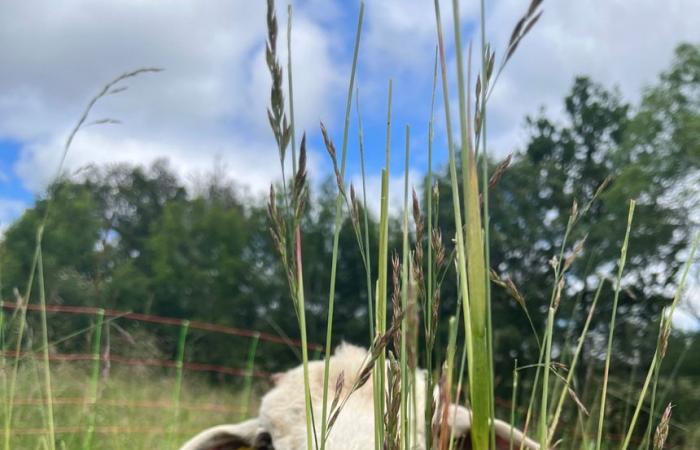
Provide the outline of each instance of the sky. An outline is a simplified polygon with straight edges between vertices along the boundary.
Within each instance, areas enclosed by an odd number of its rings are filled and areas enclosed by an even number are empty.
[[[162,2],[131,0],[64,0],[59,4],[41,0],[26,0],[0,3],[0,210],[0,232],[43,192],[56,171],[66,137],[88,100],[107,82],[122,72],[142,67],[160,67],[166,70],[128,81],[128,90],[100,101],[92,117],[120,119],[121,125],[87,127],[77,137],[65,163],[69,174],[89,164],[124,162],[144,164],[165,156],[184,181],[221,165],[229,176],[256,195],[261,195],[279,175],[279,161],[266,116],[270,80],[264,57],[266,1],[258,0],[177,0]],[[682,41],[700,42],[700,3],[696,0],[544,0],[542,19],[520,46],[494,92],[488,110],[489,152],[500,156],[519,149],[525,140],[524,118],[543,108],[551,117],[562,118],[562,101],[576,75],[587,75],[609,87],[615,86],[631,102],[670,64],[674,47]],[[357,78],[367,154],[369,199],[378,204],[379,172],[383,163],[388,79],[393,81],[393,116],[391,180],[392,197],[401,197],[405,127],[410,125],[412,156],[409,164],[412,180],[425,171],[427,134],[436,39],[432,0],[367,0],[360,49]],[[309,169],[312,180],[322,180],[331,167],[319,136],[319,122],[324,121],[339,149],[342,138],[343,117],[359,2],[354,0],[293,0],[292,54],[297,135],[306,130],[309,137]],[[486,35],[499,55],[529,0],[486,0]],[[478,1],[461,1],[460,24],[464,39],[478,44]],[[451,77],[455,66],[451,1],[441,1]],[[358,181],[359,163],[355,125],[357,112],[354,108],[347,166],[350,179]],[[445,162],[443,108],[436,101],[436,162]],[[281,59],[286,65],[287,2],[278,2]]]

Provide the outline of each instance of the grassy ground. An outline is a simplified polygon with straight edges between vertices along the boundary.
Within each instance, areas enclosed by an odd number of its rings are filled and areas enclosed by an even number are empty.
[[[216,387],[197,374],[186,374],[183,383],[180,413],[178,418],[172,400],[175,377],[173,371],[138,367],[113,367],[108,378],[100,380],[100,397],[94,409],[96,431],[90,448],[109,449],[144,449],[175,448],[195,433],[215,424],[236,422],[242,418],[240,380],[232,380],[224,386]],[[84,401],[90,376],[89,368],[85,363],[55,363],[52,368],[54,420],[57,433],[57,449],[82,449],[92,408]],[[14,411],[12,449],[39,449],[48,448],[46,440],[46,409],[43,405],[43,391],[37,366],[30,362],[21,367]],[[0,422],[5,419],[0,411]]]

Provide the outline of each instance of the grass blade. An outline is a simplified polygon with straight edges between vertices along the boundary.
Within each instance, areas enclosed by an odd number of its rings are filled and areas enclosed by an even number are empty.
[[[603,379],[603,383],[600,403],[600,407],[596,445],[595,449],[600,450],[601,448],[606,406],[606,402],[608,382],[610,363],[612,355],[612,347],[615,325],[616,316],[622,277],[627,255],[631,226],[636,202],[630,201],[627,224],[626,230],[618,266],[618,272],[616,280],[615,290],[612,313],[608,338],[607,349]]]
[[[340,232],[342,228],[342,207],[343,195],[339,188],[336,199],[333,243],[329,293],[324,365],[323,397],[321,423],[321,450],[325,448],[327,424],[330,358],[332,347],[332,332],[338,252]],[[364,13],[364,3],[361,1],[356,31],[350,79],[347,94],[341,158],[340,177],[342,182],[344,180],[347,155],[347,150],[349,131],[349,126],[355,78]],[[358,241],[359,246],[363,244]]]

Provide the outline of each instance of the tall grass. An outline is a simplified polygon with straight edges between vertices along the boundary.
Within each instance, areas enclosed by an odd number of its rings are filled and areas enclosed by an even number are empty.
[[[338,193],[336,197],[335,212],[335,219],[333,240],[328,307],[326,340],[325,341],[324,375],[323,390],[323,401],[321,421],[321,440],[320,449],[325,449],[325,438],[328,426],[327,422],[328,408],[328,392],[333,318],[335,294],[335,289],[340,233],[342,226],[342,212],[345,178],[352,100],[354,91],[355,76],[364,14],[364,5],[361,1],[354,46],[351,72],[346,101],[341,157],[340,170],[337,174],[338,184]],[[358,240],[358,244],[363,248],[363,243]]]
[[[346,98],[340,159],[326,127],[321,123],[321,134],[332,163],[337,185],[325,335],[323,389],[320,418],[314,415],[309,370],[303,254],[303,220],[308,200],[306,134],[298,143],[295,131],[292,61],[292,7],[288,6],[287,39],[287,103],[284,93],[284,73],[277,54],[278,24],[273,0],[268,0],[266,62],[272,78],[268,115],[278,151],[282,182],[281,190],[271,186],[268,207],[271,235],[285,272],[301,340],[307,449],[325,450],[336,412],[337,397],[329,407],[330,366],[340,234],[344,223],[349,218],[364,266],[370,331],[375,450],[452,449],[456,446],[454,431],[447,428],[448,404],[462,401],[462,387],[471,410],[471,448],[482,450],[495,448],[494,352],[491,294],[491,281],[505,288],[522,307],[535,334],[540,357],[533,364],[513,366],[510,420],[514,425],[519,392],[528,394],[523,430],[536,423],[534,433],[543,448],[554,448],[565,401],[571,398],[580,415],[588,413],[575,388],[576,371],[605,282],[602,276],[564,377],[558,372],[555,349],[559,344],[555,333],[560,304],[566,295],[567,271],[584,248],[585,238],[571,245],[573,231],[607,185],[606,180],[580,212],[575,201],[557,254],[552,258],[553,282],[543,330],[538,334],[524,300],[512,280],[503,280],[491,269],[489,191],[506,169],[508,160],[489,177],[487,106],[497,80],[520,43],[541,17],[540,0],[532,0],[515,26],[498,66],[485,32],[485,1],[480,0],[480,68],[472,69],[472,43],[464,52],[459,0],[452,0],[458,115],[453,117],[446,43],[439,0],[434,1],[437,40],[427,141],[428,167],[424,215],[414,191],[412,208],[415,236],[409,229],[410,160],[418,146],[411,142],[411,127],[405,126],[401,258],[393,258],[394,278],[393,315],[389,318],[389,189],[391,152],[393,84],[388,80],[386,122],[385,161],[382,169],[376,274],[372,273],[363,136],[356,76],[364,16],[364,3],[360,3]],[[44,309],[41,318],[41,367],[20,367],[20,354],[25,343],[27,303],[31,301],[34,284],[38,284],[40,305],[46,306],[42,241],[50,211],[48,203],[38,227],[30,274],[18,308],[9,319],[0,307],[0,339],[4,369],[6,352],[12,344],[16,355],[9,375],[3,371],[3,449],[19,448],[13,437],[17,392],[28,388],[17,383],[28,369],[42,392],[41,408],[32,420],[40,418],[46,431],[39,444],[55,450],[61,431],[56,425],[57,406],[53,403],[58,384],[68,382],[49,362],[48,320]],[[651,387],[650,421],[657,405],[656,390],[672,326],[671,318],[679,301],[700,239],[700,234],[693,241],[673,301],[662,317],[655,352],[638,396],[620,450],[628,449]],[[446,256],[437,215],[439,190],[433,183],[434,107],[438,84],[442,92],[453,227],[454,258]],[[636,205],[631,201],[615,282],[600,396],[596,396],[597,408],[595,450],[611,447],[603,441],[616,318]],[[86,450],[104,445],[95,443],[96,428],[102,417],[98,412],[100,353],[104,315],[95,317],[92,360],[83,415],[87,426],[74,443]],[[167,386],[173,415],[168,430],[167,446],[174,447],[191,418],[181,407],[189,389],[183,373],[188,324],[186,320],[181,327],[177,348],[176,374]],[[440,321],[441,282],[453,262],[456,276],[457,306],[446,321],[448,338],[444,359],[435,342]],[[345,182],[353,97],[356,105],[362,182],[361,207],[354,186]],[[124,90],[118,83],[143,73],[159,71],[149,68],[126,73],[106,85],[90,102],[66,141],[58,170],[59,177],[75,135],[88,121],[92,108],[101,98]],[[239,417],[249,414],[257,336],[250,343],[246,378],[240,403],[245,406]],[[418,410],[417,362],[421,350],[427,368],[424,412]],[[655,447],[664,446],[671,412],[668,406],[653,438]],[[425,440],[419,441],[418,420],[425,420]],[[419,345],[418,318],[423,317],[423,341]],[[651,421],[646,428],[645,444],[652,442]],[[292,170],[289,180],[285,172],[290,157]],[[582,447],[589,448],[586,436],[582,436]],[[516,448],[511,431],[509,449]],[[91,123],[114,123],[109,118]],[[535,376],[524,380],[525,372]]]
[[[622,277],[627,257],[629,238],[635,207],[635,202],[631,201],[630,203],[626,231],[619,262],[611,317],[609,330],[602,389],[601,394],[600,407],[596,445],[596,450],[600,450],[602,442],[603,429],[605,421],[606,400],[607,394],[610,364],[612,357],[612,347],[619,296],[622,284]]]
[[[405,130],[404,183],[401,262],[394,261],[395,285],[393,328],[398,324],[400,332],[393,340],[395,353],[386,354],[385,348],[372,348],[372,354],[377,355],[373,375],[375,449],[412,448],[416,445],[415,419],[420,413],[428,424],[442,413],[427,400],[424,413],[415,410],[414,366],[411,357],[419,347],[425,352],[424,359],[428,368],[426,397],[432,396],[434,351],[434,339],[439,320],[434,308],[440,296],[440,276],[436,261],[446,259],[440,252],[440,237],[436,222],[433,190],[433,111],[438,75],[442,91],[454,229],[454,259],[460,308],[463,363],[454,398],[458,320],[450,320],[447,358],[442,365],[443,376],[438,386],[440,399],[458,399],[464,374],[467,381],[467,398],[472,410],[471,446],[480,449],[494,448],[495,440],[492,424],[495,416],[493,350],[493,326],[491,314],[491,279],[508,290],[522,307],[535,333],[540,355],[536,364],[514,367],[513,402],[517,400],[516,391],[523,383],[521,372],[535,368],[525,419],[525,431],[534,416],[536,437],[545,448],[553,445],[566,399],[572,398],[578,410],[588,414],[574,387],[575,372],[605,281],[601,277],[590,309],[569,364],[569,371],[564,377],[557,371],[554,356],[556,322],[560,304],[566,293],[566,273],[583,249],[585,238],[570,245],[569,240],[574,228],[607,186],[609,179],[603,183],[580,212],[575,201],[558,254],[552,260],[554,278],[544,329],[538,334],[522,297],[511,280],[501,280],[490,268],[490,239],[489,190],[503,174],[509,164],[509,158],[490,177],[487,132],[487,105],[496,83],[518,46],[541,17],[541,0],[532,0],[516,24],[498,65],[485,31],[485,1],[480,1],[480,67],[472,84],[471,42],[467,54],[463,50],[459,0],[452,1],[458,113],[458,128],[454,126],[440,1],[434,0],[437,41],[431,114],[428,124],[428,175],[425,196],[427,207],[427,265],[422,260],[424,225],[420,207],[414,199],[415,247],[411,249],[412,237],[408,230],[409,191],[408,170],[411,151],[409,125]],[[320,439],[314,439],[319,448],[324,449],[327,435],[328,367],[333,335],[332,328],[340,225],[344,219],[344,199],[365,268],[371,320],[370,335],[375,346],[388,332],[388,270],[389,180],[392,122],[392,84],[389,80],[384,168],[381,172],[381,193],[379,215],[379,248],[376,278],[372,278],[366,215],[363,229],[359,224],[356,195],[351,185],[349,201],[345,177],[349,122],[363,12],[361,4],[346,101],[344,129],[340,163],[326,128],[322,127],[324,140],[334,168],[338,190],[336,204],[326,330],[325,367]],[[598,416],[597,450],[601,447],[615,318],[631,231],[634,206],[632,202],[619,263]],[[421,298],[424,346],[418,345],[411,334],[411,305],[417,295]],[[440,428],[426,425],[425,448],[442,448],[454,444],[440,434]],[[358,98],[356,98],[362,177],[362,206],[367,209],[363,140]],[[515,406],[511,410],[511,421],[515,420]],[[464,54],[470,57],[465,65]]]

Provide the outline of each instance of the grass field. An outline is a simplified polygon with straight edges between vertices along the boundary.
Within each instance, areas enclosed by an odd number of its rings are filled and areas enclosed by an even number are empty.
[[[108,378],[101,380],[99,399],[95,407],[89,404],[86,393],[90,380],[90,363],[76,362],[63,362],[52,365],[54,419],[56,434],[56,447],[60,449],[83,449],[91,414],[95,415],[95,434],[90,448],[110,450],[125,449],[139,450],[176,448],[192,435],[213,424],[237,422],[248,414],[241,411],[241,381],[233,379],[226,385],[212,385],[205,377],[198,374],[188,374],[183,381],[179,417],[176,416],[172,395],[176,380],[172,370],[140,367],[112,367]],[[15,403],[12,449],[48,449],[46,408],[42,386],[38,379],[41,375],[39,367],[29,361],[22,365]],[[0,422],[5,417],[0,412]]]

